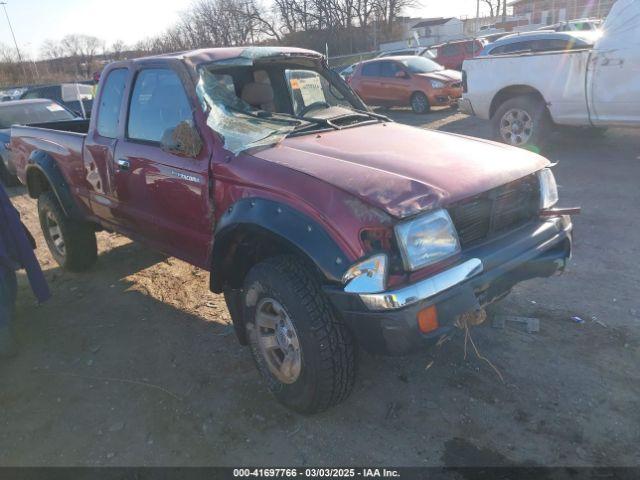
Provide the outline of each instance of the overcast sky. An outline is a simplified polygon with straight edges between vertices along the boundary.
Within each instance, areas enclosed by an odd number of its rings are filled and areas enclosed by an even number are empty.
[[[39,56],[41,44],[47,39],[59,39],[70,33],[78,33],[92,35],[106,40],[108,44],[120,39],[129,44],[163,31],[173,23],[180,12],[188,8],[193,0],[1,0],[7,2],[7,9],[21,50],[33,57]],[[411,12],[412,16],[434,17],[468,15],[475,15],[475,0],[423,0],[423,7]],[[4,12],[0,11],[0,43],[13,46]]]

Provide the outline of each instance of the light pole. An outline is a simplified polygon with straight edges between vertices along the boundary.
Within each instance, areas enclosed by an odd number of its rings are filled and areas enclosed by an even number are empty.
[[[9,27],[14,43],[17,52],[18,58],[19,61],[22,68],[23,74],[26,80],[26,72],[22,59],[20,52],[15,35],[12,27],[6,7],[7,3],[3,1],[0,1],[0,5],[2,5],[4,10],[4,11]]]

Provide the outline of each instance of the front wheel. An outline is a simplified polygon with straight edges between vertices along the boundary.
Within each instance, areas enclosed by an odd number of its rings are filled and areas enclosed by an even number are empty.
[[[424,114],[429,112],[431,107],[428,98],[424,93],[420,92],[415,92],[411,97],[410,104],[411,102],[411,107],[414,113],[419,114]]]
[[[268,259],[252,268],[245,279],[244,292],[244,315],[249,343],[255,362],[269,389],[283,405],[295,411],[308,414],[322,411],[343,401],[349,396],[354,384],[356,364],[356,348],[351,333],[333,312],[330,304],[313,272],[295,256],[281,256]]]
[[[530,95],[526,95],[507,100],[497,110],[492,120],[495,139],[504,143],[519,147],[531,149],[540,149],[547,142],[551,120],[545,104],[542,100]]]
[[[97,246],[95,232],[91,224],[73,219],[67,216],[60,206],[56,197],[52,191],[46,191],[38,197],[38,213],[43,234],[50,251],[57,263],[66,270],[77,272],[86,270],[94,264],[97,258]]]

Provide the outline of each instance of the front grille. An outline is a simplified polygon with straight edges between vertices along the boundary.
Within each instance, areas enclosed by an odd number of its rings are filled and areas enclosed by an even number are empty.
[[[539,191],[538,180],[534,174],[524,178],[499,187],[472,198],[464,200],[453,205],[448,209],[457,231],[462,248],[469,247],[514,229],[530,221],[537,215],[539,207]]]

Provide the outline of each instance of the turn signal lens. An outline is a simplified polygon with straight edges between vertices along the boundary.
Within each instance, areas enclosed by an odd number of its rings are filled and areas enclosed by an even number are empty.
[[[420,311],[417,316],[418,324],[419,328],[422,333],[429,333],[435,330],[439,327],[437,316],[437,309],[435,304]]]

